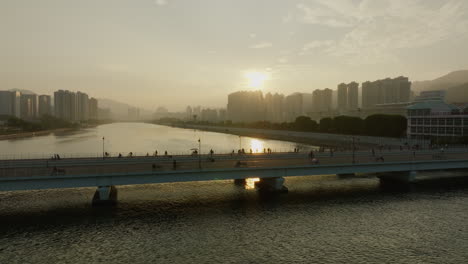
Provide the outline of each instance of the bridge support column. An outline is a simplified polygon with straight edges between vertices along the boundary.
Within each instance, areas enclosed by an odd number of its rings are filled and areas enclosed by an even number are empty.
[[[344,173],[340,174],[337,174],[337,177],[340,178],[347,178],[354,177],[357,175],[354,173]]]
[[[279,193],[283,193],[288,192],[288,188],[284,186],[284,181],[285,181],[283,177],[277,177],[273,178],[261,178],[260,181],[256,182],[256,186],[259,190],[260,191],[272,192]]]
[[[99,186],[96,191],[94,195],[93,200],[92,202],[93,206],[108,205],[115,205],[117,201],[117,189],[113,186]]]
[[[399,184],[408,184],[414,182],[416,174],[416,172],[414,171],[406,171],[404,172],[391,172],[381,173],[377,174],[377,176],[380,180],[381,184],[388,184],[392,185]]]
[[[244,179],[235,179],[234,182],[235,185],[238,186],[245,186],[246,182],[246,180]]]

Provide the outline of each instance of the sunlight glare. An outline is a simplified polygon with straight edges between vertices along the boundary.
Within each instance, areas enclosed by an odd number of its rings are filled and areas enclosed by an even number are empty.
[[[269,80],[269,74],[261,72],[253,71],[249,71],[245,73],[244,76],[247,80],[247,86],[250,88],[254,88],[258,89],[262,88],[265,82],[265,81]]]
[[[250,147],[254,153],[259,153],[263,151],[264,145],[263,147],[263,142],[257,139],[252,139],[250,143]]]
[[[260,178],[247,178],[246,180],[245,189],[255,189],[255,183],[260,181]]]

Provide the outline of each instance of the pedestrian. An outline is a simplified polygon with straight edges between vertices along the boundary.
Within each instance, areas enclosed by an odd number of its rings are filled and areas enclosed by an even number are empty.
[[[167,156],[168,152],[167,154],[167,150],[166,150],[164,155]]]

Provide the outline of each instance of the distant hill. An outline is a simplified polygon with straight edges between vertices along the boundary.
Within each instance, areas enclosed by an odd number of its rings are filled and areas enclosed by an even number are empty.
[[[103,98],[98,98],[98,107],[101,108],[109,108],[112,114],[112,117],[118,120],[127,120],[128,118],[128,109],[131,108],[135,108],[135,106],[109,99]],[[141,119],[149,117],[153,114],[151,112],[145,109],[140,109],[140,115]]]
[[[412,90],[418,95],[421,91],[438,90],[444,90],[448,91],[449,88],[458,86],[463,84],[468,83],[468,70],[458,70],[460,71],[455,71],[443,76],[433,80],[423,81],[416,81],[412,83]]]
[[[461,85],[456,86],[448,88],[447,91],[447,99],[446,97],[447,102],[454,103],[467,103],[468,101],[468,82]]]
[[[22,93],[23,94],[37,94],[34,92],[29,90],[21,89],[13,88],[15,89],[11,89],[8,91],[17,91]]]

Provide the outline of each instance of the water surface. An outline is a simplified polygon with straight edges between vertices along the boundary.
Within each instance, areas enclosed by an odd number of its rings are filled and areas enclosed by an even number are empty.
[[[377,178],[370,176],[340,178],[330,174],[329,176],[288,177],[285,184],[290,190],[287,194],[265,196],[252,189],[234,185],[232,181],[221,181],[157,184],[137,186],[118,186],[118,204],[113,208],[92,208],[91,201],[95,188],[88,188],[8,192],[0,192],[0,263],[458,263],[468,263],[468,178],[425,179],[404,190],[392,190],[382,189]],[[0,142],[2,154],[51,152],[70,153],[99,153],[103,135],[109,152],[123,151],[146,152],[156,148],[184,152],[197,146],[200,137],[206,149],[212,148],[219,152],[237,148],[240,139],[236,136],[143,124],[108,124],[77,133]],[[294,148],[296,143],[242,138],[243,147],[247,148],[255,141],[272,148]]]
[[[167,150],[170,155],[179,154],[190,154],[193,149],[198,149],[200,140],[202,153],[207,153],[212,149],[217,153],[229,153],[233,150],[237,151],[241,147],[246,151],[263,152],[264,148],[269,148],[275,151],[291,151],[295,148],[307,149],[314,148],[312,146],[291,142],[241,137],[235,135],[179,128],[143,123],[114,123],[78,131],[54,133],[48,135],[0,141],[0,159],[15,158],[26,158],[49,157],[58,152],[62,157],[79,156],[102,156],[103,150],[114,155],[121,153],[125,155],[130,152],[141,155],[152,154],[156,151],[160,154]]]

